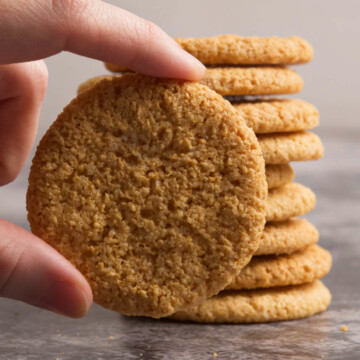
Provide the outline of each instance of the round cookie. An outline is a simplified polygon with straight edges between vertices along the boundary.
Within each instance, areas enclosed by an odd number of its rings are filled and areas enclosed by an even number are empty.
[[[225,96],[246,95],[291,94],[296,93],[302,90],[303,84],[302,78],[293,70],[287,67],[273,66],[265,67],[220,67],[208,68],[204,77],[200,82],[206,85],[221,95]]]
[[[219,65],[230,64],[234,65],[295,64],[310,62],[313,56],[313,50],[310,44],[302,38],[294,36],[289,38],[271,37],[244,37],[236,35],[220,35],[207,38],[179,38],[175,39],[181,47],[195,57],[205,65]],[[105,65],[110,71],[119,72],[126,70],[126,67],[109,64]]]
[[[322,143],[318,136],[310,132],[301,131],[299,132],[289,133],[261,134],[257,135],[262,151],[263,156],[266,164],[285,164],[294,161],[307,161],[320,159],[323,155],[323,151],[324,151]]]
[[[317,229],[310,222],[305,219],[291,219],[283,221],[268,223],[265,226],[258,249],[254,255],[269,255],[290,254],[305,248],[318,242],[319,236]]]
[[[236,110],[243,116],[248,126],[252,128],[256,134],[264,133],[285,132],[291,132],[311,129],[317,126],[319,121],[319,114],[316,107],[302,100],[296,99],[271,99],[265,100],[261,99],[259,100],[249,101],[243,100],[235,102],[231,101]]]
[[[310,245],[310,246],[293,254],[279,255],[270,255],[253,257],[249,264],[242,270],[226,288],[228,290],[236,290],[275,287],[280,286],[297,285],[311,282],[324,276],[330,271],[331,265],[331,256],[328,251],[316,245]]]
[[[294,172],[293,168],[288,164],[282,164],[278,165],[266,165],[265,170],[267,183],[268,185],[268,189],[271,189],[280,187],[284,185],[293,181],[295,175]]]
[[[225,291],[189,309],[175,313],[170,318],[181,321],[189,321],[203,323],[252,323],[269,322],[298,319],[308,317],[326,310],[331,301],[331,294],[325,285],[319,280],[315,280],[314,282],[300,285],[274,288],[237,291]]]
[[[315,194],[309,188],[297,183],[291,183],[278,188],[269,190],[266,206],[266,222],[277,221],[281,221],[291,219],[292,217],[301,216],[314,209],[316,202]]]
[[[68,105],[40,142],[31,168],[27,198],[28,218],[33,232],[58,250],[80,270],[89,282],[96,302],[105,307],[128,315],[165,316],[217,293],[226,286],[247,262],[257,248],[264,224],[265,212],[264,205],[267,192],[263,159],[254,132],[247,127],[233,107],[219,95],[198,83],[159,79],[139,75],[129,74],[110,80],[104,80],[91,89],[81,94]]]

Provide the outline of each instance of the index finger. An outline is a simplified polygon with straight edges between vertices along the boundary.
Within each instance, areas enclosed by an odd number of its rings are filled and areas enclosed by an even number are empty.
[[[148,75],[191,80],[200,80],[204,75],[205,70],[203,65],[196,59],[179,47],[176,42],[155,25],[122,9],[98,0],[42,0],[36,1],[19,0],[15,1],[5,0],[2,5],[3,10],[0,15],[0,46],[2,50],[0,54],[0,63],[4,64],[8,63],[28,61],[44,58],[65,50],[106,62],[122,64],[134,70]]]

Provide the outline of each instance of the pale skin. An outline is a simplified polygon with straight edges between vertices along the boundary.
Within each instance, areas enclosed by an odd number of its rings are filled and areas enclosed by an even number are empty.
[[[204,66],[183,50],[157,26],[126,11],[97,0],[0,0],[0,181],[0,185],[5,185],[15,179],[22,168],[34,143],[40,109],[47,87],[48,72],[43,58],[65,51],[71,52],[103,61],[122,64],[142,73],[154,76],[199,81],[204,75]],[[85,278],[68,261],[42,240],[29,232],[0,218],[0,296],[15,299],[71,317],[83,317],[92,305],[92,292]]]

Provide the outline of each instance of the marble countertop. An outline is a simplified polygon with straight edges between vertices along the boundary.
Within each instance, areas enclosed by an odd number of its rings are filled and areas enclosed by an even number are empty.
[[[212,325],[182,324],[163,320],[159,321],[143,318],[127,318],[94,305],[90,312],[85,318],[78,320],[69,319],[17,302],[0,298],[0,359],[174,359],[214,359],[216,354],[216,359],[331,359],[360,359],[360,171],[360,132],[333,129],[321,132],[326,147],[326,156],[322,161],[296,164],[296,180],[312,188],[317,193],[318,207],[307,216],[319,229],[321,237],[320,244],[331,251],[333,258],[333,269],[324,281],[333,294],[333,301],[328,311],[308,319],[277,323],[249,325]],[[3,205],[7,198],[19,198],[18,202],[9,203],[7,219],[26,226],[23,199],[27,181],[21,180],[0,193]],[[348,325],[347,333],[340,330],[342,325]]]

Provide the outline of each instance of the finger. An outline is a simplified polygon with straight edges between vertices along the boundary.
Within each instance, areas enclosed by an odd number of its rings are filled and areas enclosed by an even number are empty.
[[[92,292],[84,277],[63,257],[43,241],[20,227],[0,219],[0,296],[22,301],[32,305],[56,312],[73,318],[82,317],[87,313],[92,303]]]
[[[21,64],[0,65],[0,185],[3,185],[13,180],[17,175],[21,169],[31,149],[35,138],[41,103],[45,94],[47,83],[47,69],[44,61],[39,61]]]
[[[46,57],[64,50],[108,62],[122,64],[142,73],[159,77],[180,78],[191,80],[199,80],[204,76],[205,68],[200,62],[183,50],[176,43],[157,26],[126,11],[106,3],[96,0],[43,0],[39,1],[17,0],[5,0],[5,6],[7,10],[0,13],[0,33],[7,35],[0,37],[0,63],[27,61]]]

